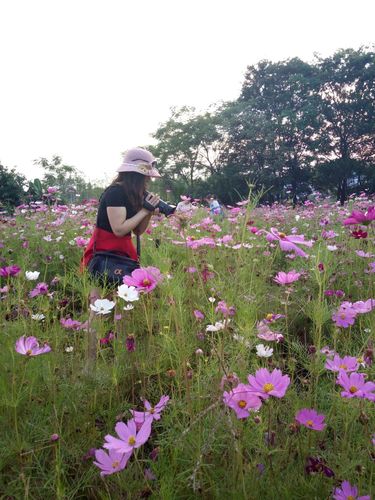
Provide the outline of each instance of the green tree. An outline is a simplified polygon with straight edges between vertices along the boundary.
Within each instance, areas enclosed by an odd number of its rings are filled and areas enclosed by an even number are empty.
[[[316,144],[314,138],[319,127],[319,117],[316,112],[317,108],[317,99],[315,92],[317,81],[316,68],[297,58],[287,60],[275,63],[268,61],[262,61],[256,65],[248,67],[240,96],[238,100],[239,107],[232,122],[237,124],[234,130],[230,127],[228,135],[232,138],[230,157],[238,162],[263,184],[266,189],[271,189],[278,198],[283,191],[290,190],[295,203],[298,194],[308,191],[311,172],[311,164],[314,159]]]
[[[363,181],[371,187],[371,179],[375,161],[375,52],[362,47],[356,51],[352,49],[340,50],[331,57],[325,58],[317,58],[317,66],[319,70],[319,113],[323,117],[319,134],[319,164],[316,177],[318,181],[324,176],[333,182],[326,183],[328,188],[335,184],[337,192],[337,198],[343,204],[349,192],[360,188]],[[359,182],[354,181],[359,175]]]
[[[195,108],[187,107],[177,108],[172,109],[172,115],[165,123],[160,126],[153,136],[158,142],[156,146],[148,146],[159,160],[161,170],[164,175],[166,184],[182,179],[189,190],[193,192],[195,181],[199,178],[215,172],[218,168],[217,161],[220,136],[215,115],[208,112],[202,115],[195,115]]]
[[[0,164],[0,205],[8,211],[12,212],[14,207],[21,204],[24,198],[24,187],[26,183],[25,177],[16,172],[14,168],[10,169]]]
[[[93,197],[97,197],[98,193],[102,191],[102,188],[94,185],[90,182],[86,182],[82,173],[76,167],[64,164],[60,156],[54,155],[51,160],[42,157],[34,161],[35,164],[43,168],[45,173],[42,179],[42,185],[45,194],[48,187],[54,186],[58,187],[58,191],[57,195],[60,201],[64,203],[72,203]],[[39,185],[35,186],[35,180],[33,185],[30,186],[32,190],[38,189]]]

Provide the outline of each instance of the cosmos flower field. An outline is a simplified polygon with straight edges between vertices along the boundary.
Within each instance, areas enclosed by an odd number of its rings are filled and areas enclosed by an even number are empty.
[[[375,324],[375,202],[363,194],[341,206],[319,197],[298,207],[258,205],[252,197],[226,209],[225,216],[212,215],[203,207],[179,216],[155,218],[142,239],[141,267],[118,288],[101,288],[101,297],[89,305],[88,297],[93,284],[86,271],[80,272],[80,259],[93,229],[97,207],[95,199],[78,206],[32,204],[19,207],[14,217],[3,217],[0,227],[1,401],[0,498],[15,499],[127,499],[150,498],[173,499],[207,498],[254,499],[369,499],[374,492],[375,426],[374,340]]]

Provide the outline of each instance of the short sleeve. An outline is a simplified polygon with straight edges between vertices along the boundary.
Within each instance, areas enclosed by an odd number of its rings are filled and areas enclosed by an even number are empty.
[[[126,205],[125,194],[121,186],[114,186],[109,189],[108,190],[105,195],[105,203],[107,207],[125,207]]]

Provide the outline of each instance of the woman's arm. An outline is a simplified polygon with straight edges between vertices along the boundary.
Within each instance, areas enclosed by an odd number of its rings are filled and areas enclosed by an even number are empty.
[[[149,224],[152,214],[150,211],[149,214],[146,216],[144,218],[133,230],[134,234],[138,235],[138,236],[144,233],[146,230]]]
[[[114,234],[119,237],[121,237],[135,229],[145,218],[149,219],[150,212],[143,208],[136,214],[132,218],[126,219],[127,212],[125,207],[107,207],[107,213],[110,225]]]
[[[143,208],[132,217],[128,219],[126,219],[127,212],[125,207],[112,207],[108,206],[107,211],[108,219],[113,232],[115,235],[121,237],[133,230],[137,234],[142,234],[147,228],[151,216],[153,212]],[[159,197],[150,193],[146,199],[152,206],[156,207],[159,202]]]

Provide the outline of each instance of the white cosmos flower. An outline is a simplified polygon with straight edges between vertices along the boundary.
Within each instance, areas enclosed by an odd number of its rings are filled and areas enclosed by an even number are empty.
[[[123,309],[126,311],[128,311],[134,309],[134,306],[131,304],[127,304]]]
[[[210,297],[208,298],[209,302],[214,303],[216,299],[214,297]]]
[[[32,281],[37,280],[40,274],[40,272],[36,271],[26,271],[25,274],[27,280]]]
[[[45,319],[45,315],[43,314],[34,314],[31,316],[33,320],[41,321],[41,320]]]
[[[125,284],[118,286],[118,290],[117,295],[121,298],[127,302],[131,302],[139,300],[139,293],[135,288],[134,286],[129,286]]]
[[[330,251],[335,251],[339,248],[335,245],[327,245],[327,249]]]
[[[215,325],[211,325],[211,324],[206,327],[206,331],[210,332],[214,332],[218,331],[223,330],[225,326],[223,322],[216,322]]]
[[[259,357],[263,357],[267,358],[273,355],[273,348],[271,348],[262,344],[258,344],[256,347],[257,354]]]
[[[109,314],[114,307],[116,302],[110,301],[107,299],[98,299],[96,300],[95,300],[94,304],[90,304],[90,307],[96,314],[101,315]]]
[[[72,347],[74,346],[67,346],[65,349],[66,352],[68,353],[72,352],[74,348]]]

